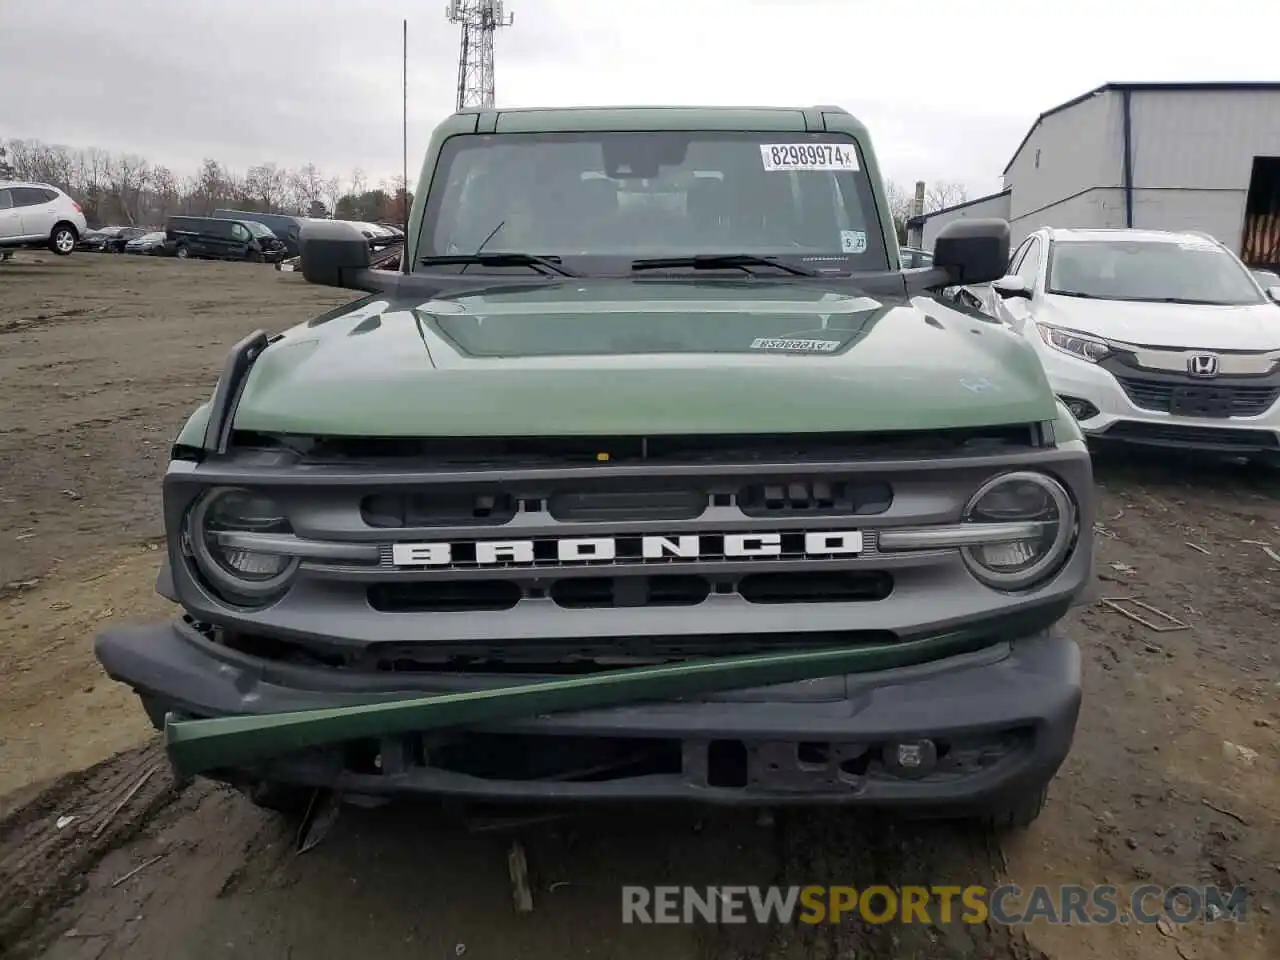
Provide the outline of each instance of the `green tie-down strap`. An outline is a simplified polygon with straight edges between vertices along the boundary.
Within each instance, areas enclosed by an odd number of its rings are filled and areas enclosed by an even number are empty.
[[[652,667],[617,670],[506,687],[333,708],[191,720],[166,719],[165,736],[167,752],[178,774],[186,776],[218,768],[231,768],[311,748],[363,738],[378,738],[435,729],[523,719],[549,713],[664,701],[750,687],[795,682],[849,673],[869,672],[911,665],[965,652],[985,644],[968,633],[869,646],[818,649],[776,654],[723,657]]]

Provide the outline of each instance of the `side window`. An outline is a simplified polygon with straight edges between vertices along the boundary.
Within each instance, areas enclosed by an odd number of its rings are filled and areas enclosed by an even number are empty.
[[[250,238],[249,231],[242,224],[236,223],[232,225],[232,235],[234,239],[240,242],[248,242]]]
[[[1040,262],[1040,243],[1038,239],[1032,239],[1020,265],[1016,269],[1016,273],[1026,284],[1028,289],[1034,289],[1036,283]]]
[[[10,190],[0,190],[0,210],[8,209],[14,206],[12,199]]]
[[[22,207],[38,205],[47,202],[46,191],[38,188],[24,187],[15,187],[11,189],[14,206]]]

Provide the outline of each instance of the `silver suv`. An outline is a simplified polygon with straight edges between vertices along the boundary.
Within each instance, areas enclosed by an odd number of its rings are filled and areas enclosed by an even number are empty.
[[[58,255],[69,255],[74,251],[77,241],[87,231],[87,223],[80,205],[60,189],[45,183],[17,181],[0,181],[0,250],[22,247],[46,247]]]

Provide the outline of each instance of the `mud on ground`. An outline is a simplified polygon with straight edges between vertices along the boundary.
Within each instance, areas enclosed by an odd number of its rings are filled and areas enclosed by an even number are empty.
[[[1156,633],[1099,603],[1076,613],[1066,625],[1085,650],[1086,699],[1074,752],[1052,789],[1048,811],[1025,835],[1003,844],[971,827],[886,821],[850,813],[777,813],[768,821],[746,811],[614,810],[502,832],[481,831],[464,810],[419,804],[343,812],[321,845],[297,855],[290,826],[228,790],[205,783],[174,784],[132,695],[102,676],[91,653],[92,635],[104,622],[168,615],[155,593],[158,482],[170,441],[189,410],[208,396],[228,346],[258,326],[274,331],[350,298],[264,267],[78,254],[69,258],[23,254],[0,271],[0,739],[0,956],[51,958],[350,957],[358,951],[388,957],[808,957],[1051,958],[1055,960],[1273,957],[1280,892],[1280,698],[1274,628],[1280,606],[1280,537],[1280,477],[1184,460],[1098,461],[1101,597],[1134,596],[1188,624],[1185,630]],[[989,884],[1002,878],[1018,883],[1243,884],[1252,890],[1247,924],[1030,928],[843,924],[837,927],[622,927],[618,883]],[[519,916],[513,909],[505,856],[513,837],[527,848],[535,911]]]

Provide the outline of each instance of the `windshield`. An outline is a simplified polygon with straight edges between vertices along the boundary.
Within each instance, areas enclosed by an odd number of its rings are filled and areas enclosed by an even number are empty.
[[[275,234],[267,226],[255,221],[245,221],[244,224],[250,232],[252,236],[260,238],[274,238]]]
[[[426,207],[417,257],[486,253],[521,253],[562,258],[567,267],[575,257],[590,257],[612,270],[628,270],[632,259],[726,253],[775,257],[814,269],[841,273],[889,269],[868,177],[857,144],[846,136],[831,134],[697,132],[514,134],[455,137],[445,143]]]
[[[1047,293],[1118,300],[1159,301],[1242,305],[1264,302],[1261,294],[1248,271],[1220,247],[1206,241],[1190,240],[1183,242],[1157,241],[1106,240],[1102,241],[1058,241],[1052,248]]]

